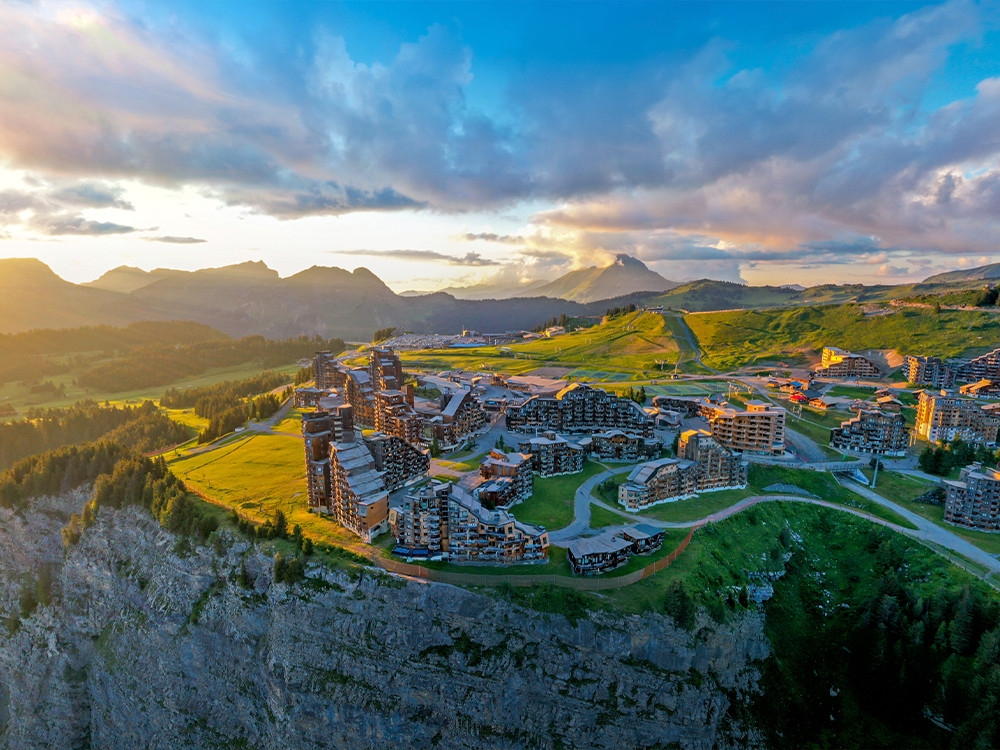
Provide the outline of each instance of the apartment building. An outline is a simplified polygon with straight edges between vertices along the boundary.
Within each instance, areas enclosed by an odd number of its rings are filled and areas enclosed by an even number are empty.
[[[485,481],[478,488],[480,501],[488,508],[508,507],[529,498],[532,493],[532,468],[530,456],[522,453],[508,453],[494,448],[480,466],[480,474]]]
[[[909,432],[903,414],[896,412],[887,412],[876,409],[860,408],[856,416],[842,422],[839,427],[831,429],[830,446],[837,450],[883,456],[904,456],[909,443]]]
[[[459,445],[466,438],[488,428],[488,419],[486,411],[473,397],[470,388],[461,388],[446,397],[446,401],[440,412],[431,418],[430,424],[443,449]]]
[[[392,389],[375,391],[374,396],[374,427],[379,431],[396,436],[411,443],[416,444],[425,442],[425,423],[423,418],[414,408],[413,386],[404,386],[405,390]]]
[[[346,374],[349,368],[337,361],[337,356],[329,351],[321,351],[316,353],[313,362],[313,371],[316,388],[328,390],[340,390],[344,385],[346,378]]]
[[[428,472],[430,465],[430,457],[427,451],[397,436],[376,432],[363,437],[374,459],[377,470],[382,474],[384,485],[390,492],[413,482],[422,477]]]
[[[562,437],[551,431],[547,431],[540,436],[521,441],[518,446],[518,450],[523,454],[529,454],[532,470],[543,477],[565,474],[570,474],[582,471],[585,459],[584,450],[581,446]]]
[[[963,468],[958,481],[944,480],[943,484],[946,492],[945,507],[945,520],[950,523],[985,532],[1000,532],[1000,472],[995,468],[984,467],[979,463],[974,463]]]
[[[580,441],[581,446],[590,450],[598,460],[621,462],[636,462],[656,451],[657,443],[651,439],[648,440],[639,434],[631,433],[618,429],[614,429],[594,434]]]
[[[604,531],[594,536],[581,538],[571,541],[567,548],[567,555],[573,573],[579,575],[595,575],[610,571],[627,563],[633,554],[648,554],[662,547],[664,536],[663,530],[648,524],[636,524],[619,531]]]
[[[352,417],[353,408],[346,404],[331,410],[319,410],[303,416],[302,425],[306,464],[308,505],[311,511],[332,515],[337,522],[368,541],[383,530],[387,505],[383,505],[380,497],[425,475],[429,467],[429,455],[397,437],[377,433],[362,438],[354,429]]]
[[[619,486],[618,502],[631,511],[637,511],[655,504],[680,500],[708,491],[746,487],[748,466],[740,457],[720,444],[705,430],[688,430],[679,437],[678,458],[664,458],[644,463],[632,470],[626,481]]]
[[[375,416],[375,391],[372,385],[369,372],[364,369],[355,368],[346,371],[341,391],[346,401],[353,407],[355,423],[365,428],[372,429],[376,427]]]
[[[959,393],[962,395],[978,399],[996,399],[1000,398],[1000,381],[995,381],[987,379],[983,379],[978,381],[960,386]]]
[[[566,433],[590,433],[613,429],[627,430],[647,437],[652,435],[653,421],[638,404],[597,388],[578,383],[572,383],[558,392],[554,397],[533,396],[521,404],[508,406],[505,417],[507,428],[512,431],[527,432],[538,429]]]
[[[952,364],[935,356],[923,356],[905,355],[902,371],[909,383],[926,385],[937,389],[949,389],[955,386],[956,369]]]
[[[311,387],[300,387],[293,390],[293,404],[295,408],[315,408],[319,406],[320,400],[330,396],[332,392],[330,390]]]
[[[959,383],[969,383],[981,380],[1000,380],[1000,347],[990,352],[971,359],[959,365],[956,369],[955,380]]]
[[[981,404],[977,400],[961,397],[943,390],[937,393],[923,390],[919,395],[917,408],[916,431],[918,435],[931,442],[949,442],[957,437],[968,443],[992,445],[996,444],[1000,417],[998,411],[1000,404]]]
[[[754,453],[779,455],[783,453],[785,448],[785,409],[763,401],[750,400],[746,402],[746,409],[740,409],[725,405],[705,404],[702,410],[710,426],[712,436],[722,445],[732,450]]]
[[[459,563],[514,564],[548,562],[548,534],[544,528],[518,521],[508,512],[500,508],[487,509],[474,497],[456,486],[442,482],[432,482],[407,495],[402,506],[393,510],[389,525],[398,543],[392,553],[409,558],[424,558],[435,557]]]
[[[938,357],[908,355],[904,357],[904,369],[908,382],[926,385],[936,388],[951,389],[957,384],[972,383],[982,380],[1000,380],[1000,347],[990,352],[974,358],[965,360],[960,359],[944,360]]]
[[[347,431],[340,442],[332,443],[330,447],[330,492],[325,506],[316,506],[317,511],[331,515],[338,524],[358,535],[364,542],[370,542],[375,536],[388,529],[388,493],[374,459],[365,442],[357,438],[353,431]]]
[[[881,368],[865,356],[835,347],[823,347],[821,364],[815,368],[816,375],[823,377],[845,378],[852,377],[865,377],[880,378],[882,374]]]
[[[405,380],[401,361],[392,348],[375,346],[370,350],[368,371],[374,390],[402,390]]]

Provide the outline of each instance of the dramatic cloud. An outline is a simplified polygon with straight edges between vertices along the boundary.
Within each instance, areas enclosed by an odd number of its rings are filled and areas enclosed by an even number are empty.
[[[960,63],[955,50],[982,42],[993,15],[982,6],[957,0],[796,40],[781,39],[782,53],[755,59],[727,38],[701,38],[671,58],[655,55],[640,63],[541,66],[532,61],[503,71],[463,41],[460,23],[430,26],[387,52],[384,44],[364,58],[338,28],[319,22],[293,44],[276,39],[257,50],[236,35],[221,42],[199,26],[131,17],[113,5],[0,3],[0,162],[37,177],[32,190],[0,190],[0,225],[51,235],[135,232],[110,210],[143,210],[138,198],[115,184],[125,179],[199,192],[231,206],[287,220],[359,212],[535,211],[530,223],[514,233],[465,232],[452,240],[517,245],[512,274],[581,267],[629,251],[671,277],[703,275],[708,268],[736,279],[744,267],[864,263],[875,273],[898,275],[928,252],[974,258],[995,251],[1000,222],[1000,77],[941,87],[939,78]],[[418,250],[382,250],[368,255],[472,267],[501,263],[477,253],[460,255]]]
[[[411,249],[398,249],[396,250],[359,250],[337,251],[337,254],[347,255],[373,256],[397,259],[407,261],[432,262],[440,262],[455,266],[491,266],[500,265],[499,261],[484,257],[478,253],[470,252],[463,256],[453,256],[435,251]]]

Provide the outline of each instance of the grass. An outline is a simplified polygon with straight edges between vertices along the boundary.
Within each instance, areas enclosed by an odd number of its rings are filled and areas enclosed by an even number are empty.
[[[570,524],[574,519],[573,506],[576,490],[583,482],[605,470],[603,466],[592,461],[587,461],[581,473],[545,478],[533,477],[533,494],[529,499],[513,507],[512,512],[517,519],[530,524],[539,525],[551,530],[562,528]]]
[[[836,385],[826,391],[825,396],[867,400],[874,395],[876,389],[873,387],[868,388],[855,386]]]
[[[630,519],[595,505],[591,505],[591,513],[590,528],[594,529],[598,529],[611,526],[618,526],[631,523]]]
[[[570,376],[576,379],[602,382],[635,379],[658,371],[657,360],[665,360],[672,364],[677,357],[678,347],[665,325],[664,316],[652,313],[637,313],[627,315],[561,336],[502,347],[485,347],[407,351],[399,352],[404,365],[436,369],[490,370],[510,374],[525,374],[541,366],[565,364],[571,368]]]
[[[865,316],[860,304],[833,305],[691,314],[684,318],[699,340],[705,364],[722,369],[734,369],[758,360],[784,360],[796,356],[814,356],[825,345],[833,345],[854,351],[892,347],[904,353],[956,356],[986,347],[996,340],[1000,322],[995,315],[976,311],[943,311],[937,314],[930,309],[901,308],[886,315]]]
[[[58,408],[70,406],[81,400],[89,399],[101,402],[108,401],[113,403],[140,402],[147,399],[157,401],[168,387],[188,388],[214,384],[222,381],[242,379],[258,374],[265,369],[269,369],[289,375],[289,383],[298,368],[295,364],[281,367],[265,368],[258,359],[236,366],[210,369],[199,375],[179,380],[170,384],[126,391],[90,391],[72,383],[81,371],[75,371],[43,378],[66,387],[65,397],[54,397],[50,394],[30,394],[29,387],[13,382],[0,384],[0,403],[10,404],[20,411],[30,407],[45,408]],[[84,369],[88,369],[95,363],[91,363]]]
[[[341,546],[355,547],[359,544],[354,536],[334,523],[308,511],[302,444],[299,438],[277,435],[256,435],[237,439],[220,448],[199,454],[173,452],[165,456],[170,468],[194,490],[199,491],[224,508],[235,509],[242,515],[258,522],[272,519],[279,508],[286,514],[290,528],[297,524],[301,526],[304,534],[315,542],[325,542]]]
[[[918,502],[912,499],[936,487],[936,483],[888,471],[880,471],[876,481],[875,492],[932,522],[950,531],[991,554],[1000,554],[1000,535],[964,529],[944,522],[944,506]]]
[[[696,520],[724,509],[745,498],[760,493],[749,489],[743,489],[721,490],[713,492],[706,492],[697,497],[654,506],[641,512],[640,515],[668,522],[680,522]]]

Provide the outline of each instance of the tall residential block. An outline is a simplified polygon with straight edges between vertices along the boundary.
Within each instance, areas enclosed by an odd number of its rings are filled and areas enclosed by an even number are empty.
[[[918,435],[931,442],[949,442],[957,437],[969,443],[992,445],[996,443],[1000,419],[997,415],[999,404],[983,404],[977,400],[960,397],[946,391],[937,393],[925,391],[919,394],[917,409],[916,430]]]
[[[978,462],[962,468],[959,481],[943,480],[946,493],[945,508],[945,521],[972,529],[989,532],[1000,532],[1000,470],[984,467]]]
[[[746,409],[739,409],[726,405],[718,405],[706,404],[702,406],[702,411],[710,425],[712,436],[724,446],[732,450],[743,452],[780,455],[785,450],[785,409],[763,401],[750,400],[746,402]]]
[[[856,416],[842,422],[839,427],[831,429],[830,446],[838,450],[884,456],[904,456],[909,443],[909,433],[904,416],[898,412],[892,413],[874,409],[859,409]]]

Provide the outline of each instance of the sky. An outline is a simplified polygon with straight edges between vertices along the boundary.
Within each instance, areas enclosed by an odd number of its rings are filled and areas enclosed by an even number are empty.
[[[314,265],[370,268],[397,291],[548,278],[628,252],[673,281],[712,278],[759,284],[915,281],[940,271],[1000,261],[1000,5],[969,2],[583,2],[340,3],[332,2],[28,2],[0,2],[0,257],[38,257],[69,281],[87,281],[118,265],[196,269],[261,259],[284,276]]]

